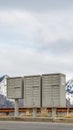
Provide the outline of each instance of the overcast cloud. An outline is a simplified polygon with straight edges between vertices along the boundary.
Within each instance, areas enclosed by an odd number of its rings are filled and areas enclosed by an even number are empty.
[[[72,78],[73,78],[73,0],[22,0],[0,0],[0,60],[1,58],[0,67],[0,75],[7,74],[10,76],[16,76],[33,74],[54,73],[58,72],[62,73],[66,73],[67,79]]]

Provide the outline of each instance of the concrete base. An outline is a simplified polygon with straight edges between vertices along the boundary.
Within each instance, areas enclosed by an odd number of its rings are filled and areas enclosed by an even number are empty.
[[[36,117],[36,108],[33,108],[33,114],[32,112],[33,117]]]
[[[18,99],[15,99],[15,116],[18,116],[19,114],[18,105],[18,101],[19,103]]]
[[[55,119],[56,115],[56,108],[52,108],[52,118]]]
[[[67,116],[69,116],[69,108],[67,108]]]

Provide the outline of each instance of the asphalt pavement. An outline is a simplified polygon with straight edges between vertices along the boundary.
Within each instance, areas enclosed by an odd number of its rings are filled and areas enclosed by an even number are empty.
[[[73,130],[73,124],[69,123],[70,124],[64,123],[66,124],[62,123],[50,123],[46,122],[48,123],[40,122],[23,122],[9,121],[0,121],[0,130]]]

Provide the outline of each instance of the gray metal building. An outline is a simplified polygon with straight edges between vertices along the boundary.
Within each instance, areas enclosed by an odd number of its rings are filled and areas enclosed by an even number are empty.
[[[43,74],[42,77],[42,107],[54,107],[52,108],[57,107],[66,107],[66,103],[65,92],[65,85],[66,81],[65,76],[64,74],[57,73],[55,74]]]
[[[23,85],[22,84],[22,77],[14,77],[10,78],[7,78],[7,97],[10,99],[19,99],[23,98],[22,89]]]
[[[18,99],[22,99],[23,97],[24,103],[24,107],[27,108],[33,108],[33,115],[35,118],[36,112],[36,108],[42,108],[40,107],[45,108],[52,107],[52,117],[54,118],[56,114],[56,107],[66,107],[66,100],[65,96],[66,92],[65,91],[65,87],[66,79],[64,74],[58,73],[54,73],[56,74],[43,74],[42,76],[38,75],[29,76],[19,77],[8,78],[7,81],[7,97],[11,99],[15,99],[15,116],[18,116]]]
[[[42,101],[41,96],[41,76],[39,75],[36,75],[32,76],[25,76],[24,79],[24,107],[27,108],[36,108],[41,107],[41,99]]]

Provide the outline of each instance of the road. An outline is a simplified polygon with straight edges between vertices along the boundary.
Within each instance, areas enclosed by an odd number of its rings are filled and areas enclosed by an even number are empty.
[[[38,123],[34,122],[16,122],[8,121],[10,122],[6,121],[0,121],[0,130],[70,130],[68,129],[73,130],[73,124],[69,124],[59,123],[44,123],[42,122],[43,123],[38,122],[40,123],[36,122]]]

